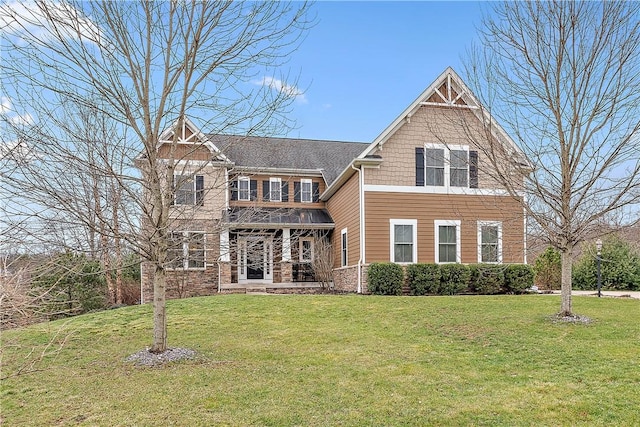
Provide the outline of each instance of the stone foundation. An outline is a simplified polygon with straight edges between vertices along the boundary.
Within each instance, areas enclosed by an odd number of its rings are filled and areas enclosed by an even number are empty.
[[[338,268],[333,270],[333,276],[334,290],[338,292],[351,292],[356,293],[358,289],[358,265],[354,266],[350,266]],[[362,270],[362,293],[368,293],[366,285],[366,271],[368,266],[361,266]]]
[[[208,265],[205,270],[168,270],[166,273],[166,299],[173,299],[200,296],[212,295],[218,292],[218,264]],[[153,300],[153,276],[154,272],[152,264],[148,263],[143,263],[141,267],[141,302],[150,304]],[[231,273],[229,263],[221,263],[220,268],[221,278],[230,280]]]

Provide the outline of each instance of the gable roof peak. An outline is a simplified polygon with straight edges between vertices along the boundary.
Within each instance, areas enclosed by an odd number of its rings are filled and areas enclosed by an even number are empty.
[[[156,148],[160,148],[163,144],[200,144],[207,148],[218,160],[225,161],[230,161],[210,139],[207,135],[202,132],[185,114],[177,119],[174,123],[162,132],[158,138]]]

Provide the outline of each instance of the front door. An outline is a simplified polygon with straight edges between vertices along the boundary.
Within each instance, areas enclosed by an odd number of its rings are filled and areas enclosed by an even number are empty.
[[[240,237],[238,241],[238,276],[239,282],[256,281],[262,281],[271,282],[273,278],[273,260],[272,239],[264,236],[249,236],[245,237]]]

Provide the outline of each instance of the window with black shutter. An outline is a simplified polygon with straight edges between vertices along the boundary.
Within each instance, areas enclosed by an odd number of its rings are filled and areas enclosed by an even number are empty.
[[[424,147],[415,147],[415,160],[416,182],[416,186],[424,186],[425,184],[424,156]]]
[[[257,184],[257,180],[250,180],[250,200],[252,201],[256,201],[258,198]]]
[[[294,184],[294,202],[298,203],[301,202],[301,182],[299,181],[295,181]]]
[[[238,181],[234,179],[230,181],[230,197],[232,201],[238,200]]]
[[[469,184],[470,188],[479,188],[478,175],[478,151],[469,151]]]
[[[204,204],[204,176],[200,175],[197,175],[195,181],[195,186],[196,194],[195,192],[196,205],[201,206],[205,205]]]

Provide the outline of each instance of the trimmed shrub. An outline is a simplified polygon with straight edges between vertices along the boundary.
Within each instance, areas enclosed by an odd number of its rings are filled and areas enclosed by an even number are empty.
[[[452,295],[457,294],[467,289],[470,281],[470,271],[468,266],[463,264],[444,264],[440,266],[440,281],[439,294],[444,295]]]
[[[402,267],[400,265],[393,263],[372,263],[368,269],[368,289],[372,294],[381,295],[401,295],[404,278]]]
[[[528,289],[532,287],[534,282],[534,272],[531,266],[524,264],[511,264],[506,266],[504,273],[504,286],[506,292],[518,294],[523,293]]]
[[[411,295],[417,295],[436,294],[439,292],[440,280],[440,266],[437,264],[411,264],[407,266],[406,272]]]
[[[560,288],[561,278],[561,253],[549,245],[545,251],[536,258],[534,266],[535,277],[534,280],[535,285],[542,289],[552,290]]]
[[[504,287],[504,265],[490,264],[473,264],[469,266],[470,272],[470,286],[472,291],[479,294],[485,294],[487,295],[500,293]]]

